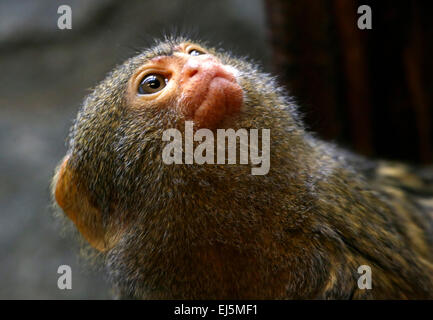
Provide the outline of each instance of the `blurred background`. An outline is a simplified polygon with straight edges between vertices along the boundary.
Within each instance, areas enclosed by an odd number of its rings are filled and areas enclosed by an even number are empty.
[[[110,289],[102,274],[91,270],[81,263],[78,256],[79,246],[72,238],[62,236],[51,207],[49,185],[55,167],[65,153],[68,131],[85,95],[108,72],[154,38],[174,31],[192,33],[196,36],[231,51],[236,55],[249,57],[262,65],[264,70],[278,75],[280,84],[287,87],[300,105],[309,128],[320,136],[368,156],[400,160],[416,164],[427,164],[433,161],[432,102],[433,96],[432,23],[429,17],[433,6],[426,1],[401,1],[313,0],[227,0],[211,1],[189,0],[164,1],[160,0],[131,0],[127,1],[101,0],[46,1],[38,0],[1,0],[0,5],[0,299],[110,299]],[[357,29],[357,8],[362,4],[371,5],[373,15],[373,30]],[[64,264],[72,267],[72,290],[58,290],[57,285],[57,268]],[[72,30],[58,30],[58,6],[68,4],[72,10]]]

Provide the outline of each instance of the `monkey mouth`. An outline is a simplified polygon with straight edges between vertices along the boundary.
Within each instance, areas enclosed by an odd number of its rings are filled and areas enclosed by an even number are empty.
[[[185,102],[184,114],[188,120],[193,120],[196,127],[213,129],[226,117],[230,116],[239,112],[243,102],[243,91],[239,84],[236,81],[233,75],[225,73],[221,74],[217,73],[212,77],[206,80],[207,84],[205,86],[203,82],[195,86],[196,90],[191,91],[191,96]]]

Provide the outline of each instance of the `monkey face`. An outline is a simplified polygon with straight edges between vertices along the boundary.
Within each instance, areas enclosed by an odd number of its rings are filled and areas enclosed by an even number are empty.
[[[161,109],[170,108],[187,120],[193,120],[196,127],[215,128],[224,118],[239,112],[242,106],[243,98],[243,91],[236,78],[237,69],[224,64],[216,57],[197,45],[184,42],[174,46],[172,55],[160,55],[149,60],[135,70],[128,83],[127,94],[127,106],[138,109],[154,108]]]
[[[123,102],[118,104],[126,116],[142,122],[143,127],[165,130],[169,128],[183,128],[184,121],[190,120],[194,122],[194,128],[207,128],[212,130],[219,128],[257,128],[269,128],[271,124],[269,119],[282,117],[287,118],[286,124],[296,127],[296,108],[286,100],[286,91],[279,87],[273,77],[260,71],[257,65],[246,60],[237,58],[226,52],[198,44],[183,38],[168,39],[132,58],[114,72],[118,72],[123,86],[120,92],[115,92],[116,96],[122,95]]]

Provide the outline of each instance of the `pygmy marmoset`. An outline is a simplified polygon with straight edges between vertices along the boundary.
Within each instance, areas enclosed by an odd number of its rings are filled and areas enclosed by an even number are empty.
[[[343,299],[433,298],[433,180],[404,165],[369,160],[340,149],[311,135],[304,128],[295,105],[273,78],[245,60],[236,58],[227,53],[200,45],[183,38],[169,38],[118,66],[94,90],[86,99],[71,130],[68,152],[57,171],[53,183],[53,193],[57,202],[87,241],[103,255],[110,279],[122,297],[153,299]],[[202,129],[200,139],[220,129],[246,130],[269,130],[270,136],[267,150],[265,135],[257,139],[262,154],[269,152],[269,169],[261,174],[251,174],[258,162],[238,160],[225,164],[215,160],[217,155],[207,156],[205,163],[191,162],[191,147],[172,150],[182,161],[168,164],[164,161],[164,148],[174,141],[162,138],[167,130],[176,129],[186,139],[186,123],[192,123],[195,135]],[[361,264],[371,267],[372,289],[358,287],[358,268]],[[239,145],[245,147],[254,140],[250,138]],[[194,147],[201,141],[194,136]],[[209,145],[199,150],[210,152]]]

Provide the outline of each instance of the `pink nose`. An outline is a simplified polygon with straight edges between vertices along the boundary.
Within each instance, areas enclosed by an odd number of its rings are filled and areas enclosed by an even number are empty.
[[[189,56],[182,68],[180,74],[180,89],[182,93],[180,108],[183,114],[188,118],[194,120],[197,126],[210,128],[214,127],[227,116],[239,112],[242,104],[243,96],[243,92],[232,72],[215,58],[207,54],[202,56]]]
[[[198,60],[197,62],[197,59],[190,58],[184,66],[182,72],[182,76],[187,79],[192,77],[198,73],[200,68],[200,64]]]
[[[233,74],[225,69],[223,65],[215,59],[211,57],[207,56],[191,56],[185,64],[181,72],[181,82],[188,81],[195,77],[194,81],[209,81],[216,77],[224,78],[227,80],[235,82],[235,78]]]

